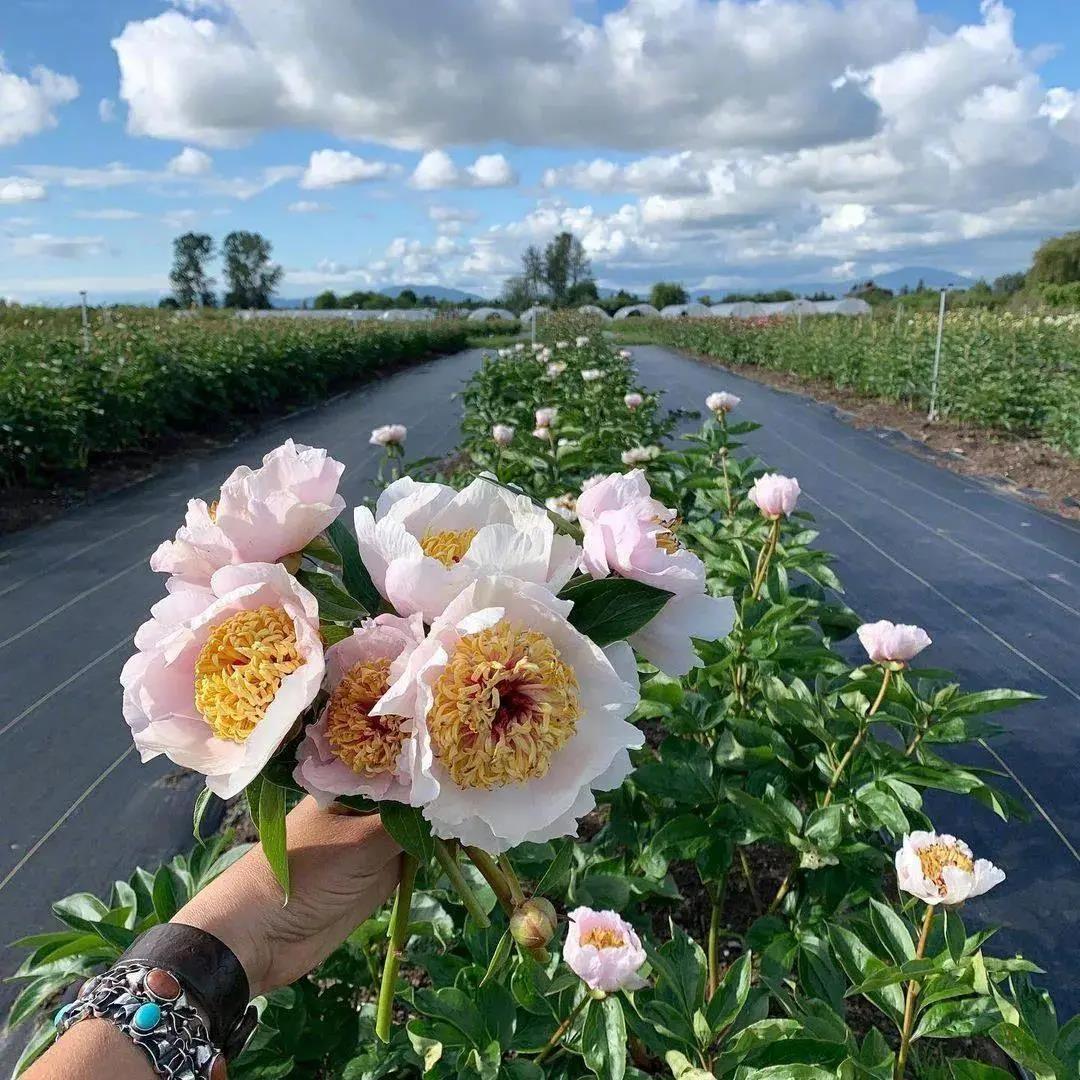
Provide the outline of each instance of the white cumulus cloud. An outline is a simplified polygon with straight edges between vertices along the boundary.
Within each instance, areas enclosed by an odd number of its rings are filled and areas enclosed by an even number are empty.
[[[395,174],[397,168],[386,162],[368,160],[346,151],[324,149],[313,151],[300,182],[302,188],[316,190],[386,178]]]
[[[0,204],[13,204],[44,200],[47,196],[47,190],[45,184],[38,180],[22,177],[0,177]]]
[[[410,178],[410,185],[421,190],[434,190],[466,187],[485,188],[506,187],[516,185],[518,177],[510,162],[500,153],[481,155],[471,164],[461,170],[445,150],[437,149],[429,151],[422,156]]]
[[[184,147],[179,154],[169,160],[166,167],[168,172],[179,176],[194,177],[209,174],[213,168],[212,158],[204,151],[191,147]]]
[[[28,78],[19,76],[7,68],[2,55],[0,55],[0,145],[12,145],[27,137],[56,126],[57,120],[54,109],[58,106],[71,102],[79,95],[78,82],[70,76],[58,74],[43,66],[33,67]]]
[[[101,237],[77,236],[71,237],[59,236],[48,233],[36,233],[12,238],[11,245],[12,253],[18,257],[50,257],[71,259],[100,254],[105,250],[105,240]]]

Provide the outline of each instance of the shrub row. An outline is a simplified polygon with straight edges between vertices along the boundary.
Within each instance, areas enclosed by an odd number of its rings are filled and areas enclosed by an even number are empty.
[[[1080,321],[1072,317],[1017,317],[1007,313],[955,312],[946,317],[936,411],[944,418],[1019,435],[1041,437],[1062,449],[1080,455]],[[837,318],[745,320],[724,319],[655,321],[647,328],[654,340],[727,361],[791,373],[905,405],[915,411],[928,411],[938,318],[935,313],[896,319],[851,319]]]
[[[217,431],[234,420],[258,417],[286,406],[324,398],[326,394],[402,361],[464,348],[468,329],[463,322],[392,323],[298,320],[244,321],[223,317],[182,317],[125,313],[106,322],[97,317],[86,341],[76,319],[64,312],[54,316],[0,320],[0,486],[84,471],[93,456],[146,447],[170,433]]]

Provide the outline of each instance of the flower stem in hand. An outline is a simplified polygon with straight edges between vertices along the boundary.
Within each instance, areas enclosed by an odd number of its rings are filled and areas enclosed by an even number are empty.
[[[900,1044],[897,1057],[894,1076],[895,1080],[901,1080],[904,1076],[914,1022],[916,1000],[920,991],[920,984],[915,980],[910,980],[907,986]],[[927,905],[916,949],[916,959],[923,959],[934,916],[934,906]]]
[[[407,853],[403,856],[401,878],[391,915],[388,947],[384,963],[376,1016],[376,1034],[381,1042],[390,1042],[393,1003],[396,981],[408,931],[412,897],[419,860]]]

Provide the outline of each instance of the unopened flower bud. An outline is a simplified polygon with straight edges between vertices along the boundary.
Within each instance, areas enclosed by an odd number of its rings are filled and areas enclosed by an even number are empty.
[[[510,931],[515,941],[524,948],[529,949],[541,948],[547,945],[553,937],[557,926],[557,914],[552,904],[544,897],[532,897],[516,909],[510,920]]]

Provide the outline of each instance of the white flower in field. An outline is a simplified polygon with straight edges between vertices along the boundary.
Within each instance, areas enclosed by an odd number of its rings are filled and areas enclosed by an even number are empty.
[[[557,341],[555,344],[555,349],[560,350],[568,348],[570,343],[567,341]]]
[[[553,406],[539,408],[535,412],[535,423],[538,428],[547,428],[554,424],[558,415],[558,408]]]
[[[567,367],[566,363],[562,362],[552,362],[547,364],[546,369],[546,373],[549,378],[555,378],[564,373]]]
[[[547,498],[545,504],[548,510],[558,514],[568,521],[575,521],[577,517],[576,510],[576,497],[569,492],[564,494]]]
[[[492,437],[494,441],[498,446],[503,447],[510,445],[513,440],[516,430],[513,426],[504,424],[495,424],[492,428]]]
[[[539,362],[546,363],[551,359],[552,354],[550,349],[544,348],[536,357]]]
[[[586,382],[593,382],[602,379],[604,375],[603,371],[599,369],[583,369],[581,372],[581,378]]]
[[[635,990],[643,988],[648,982],[637,973],[648,959],[640,939],[632,926],[612,910],[598,911],[582,906],[569,913],[569,923],[562,955],[567,964],[585,983],[590,989],[613,993],[622,990]]]
[[[607,476],[602,474],[595,474],[582,481],[581,488],[582,492],[584,492],[607,478]]]
[[[578,442],[564,437],[557,440],[557,445],[559,448],[570,447],[574,447],[578,446]]]
[[[373,619],[367,619],[346,638],[325,650],[326,673],[324,687],[330,696],[317,722],[308,727],[298,750],[294,779],[325,808],[339,795],[362,795],[372,799],[409,802],[410,786],[407,766],[410,755],[405,745],[409,737],[402,729],[402,718],[394,715],[371,716],[373,707],[403,671],[410,654],[424,639],[423,619],[418,613],[407,619],[386,613]]]
[[[642,746],[643,734],[626,720],[638,702],[637,674],[630,650],[623,641],[602,650],[566,621],[572,605],[540,586],[505,576],[479,578],[462,591],[433,623],[426,639],[410,656],[406,668],[372,712],[408,717],[405,728],[412,736],[412,801],[431,823],[434,834],[499,853],[526,841],[540,842],[576,833],[577,821],[595,806],[594,791],[618,786],[631,770],[628,750]]]
[[[219,567],[249,562],[273,562],[299,551],[337,518],[346,505],[336,488],[345,467],[322,450],[294,443],[291,439],[264,456],[261,468],[237,467],[221,487],[218,499],[209,505],[201,499],[189,500],[185,523],[170,541],[164,541],[150,558],[151,569],[204,585]]]
[[[661,452],[660,447],[653,445],[648,446],[631,448],[625,451],[621,455],[621,460],[624,465],[636,465],[646,463],[656,459]]]
[[[405,425],[397,424],[390,424],[377,427],[372,430],[369,441],[370,445],[384,446],[397,446],[405,442],[407,434],[407,429]]]
[[[421,612],[429,623],[463,588],[480,576],[505,573],[558,592],[574,572],[581,551],[570,537],[557,534],[548,515],[527,497],[507,490],[489,477],[479,477],[460,492],[439,483],[419,483],[406,476],[388,486],[379,497],[374,515],[366,506],[355,509],[355,521],[360,554],[378,590],[401,616]]]
[[[545,350],[545,345],[541,342],[531,342],[531,348],[534,353],[541,352]]]
[[[500,358],[506,358],[512,355],[512,350],[506,347],[497,349],[497,353]]]
[[[624,403],[629,410],[633,411],[640,407],[644,402],[644,398],[642,394],[635,392],[628,392],[624,397]]]
[[[858,627],[857,634],[872,663],[897,663],[906,664],[932,643],[927,633],[920,627],[907,624],[895,624],[886,620],[865,624]]]
[[[532,433],[535,438],[543,440],[550,441],[552,437],[552,434],[549,428],[545,427],[538,427],[534,429]]]
[[[975,860],[967,844],[953,836],[934,832],[917,831],[905,836],[902,847],[896,852],[895,863],[899,888],[931,905],[941,904],[954,905],[987,892],[1005,879],[1005,873],[985,859]]]
[[[706,401],[706,406],[708,410],[716,414],[726,413],[731,411],[740,404],[741,398],[733,394],[723,391],[708,394]]]
[[[728,635],[734,625],[735,609],[730,597],[715,598],[706,592],[705,566],[699,557],[682,546],[677,537],[677,514],[652,497],[649,483],[641,469],[624,474],[612,474],[584,490],[577,503],[578,518],[583,528],[583,566],[597,580],[613,573],[648,584],[673,594],[652,620],[630,637],[630,643],[649,661],[671,676],[680,676],[701,663],[691,639],[717,640]]]
[[[525,349],[525,345],[521,342],[517,342],[514,346],[514,352],[523,352]]]
[[[627,349],[620,349],[617,354],[621,359],[628,360],[632,358],[632,354],[631,350]]]
[[[260,771],[290,733],[298,717],[316,698],[323,678],[324,662],[317,600],[278,563],[250,563],[220,568],[205,586],[170,578],[167,596],[151,608],[151,618],[140,627],[135,636],[136,653],[125,663],[120,679],[124,689],[123,711],[143,763],[163,754],[176,764],[206,775],[206,787],[224,799],[238,794]]]
[[[774,520],[790,515],[794,510],[801,491],[797,479],[777,474],[767,473],[756,479],[748,494],[748,499],[758,507],[764,517]]]
[[[580,348],[588,346],[589,342],[588,336],[583,335],[577,337],[575,341],[575,345]]]

